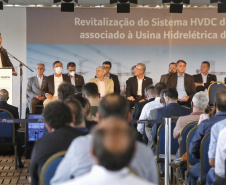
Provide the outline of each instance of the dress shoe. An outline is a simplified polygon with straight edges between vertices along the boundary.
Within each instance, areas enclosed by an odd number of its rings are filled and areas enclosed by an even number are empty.
[[[17,167],[20,168],[24,168],[24,165],[20,159],[18,162],[17,160]]]

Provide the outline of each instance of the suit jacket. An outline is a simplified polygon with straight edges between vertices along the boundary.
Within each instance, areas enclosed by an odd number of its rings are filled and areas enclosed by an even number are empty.
[[[39,87],[38,80],[37,76],[32,77],[28,79],[27,88],[26,95],[27,93],[27,98],[31,99],[36,95],[40,95],[45,96],[46,91],[45,93],[44,89],[46,85],[46,79],[47,77],[43,75],[43,79],[41,88]]]
[[[114,84],[113,80],[106,78],[104,78],[105,86],[105,91],[106,95],[109,94],[114,93]],[[92,78],[94,79],[90,79],[89,82],[96,83],[97,87],[98,85],[98,79],[96,78]],[[99,88],[98,89],[99,91]]]
[[[110,79],[112,79],[114,83],[114,93],[119,94],[120,94],[120,85],[119,81],[118,76],[110,73]]]
[[[47,94],[48,93],[52,95],[54,95],[54,74],[49,76],[46,78],[46,87],[45,85],[44,90]],[[71,81],[70,77],[66,74],[62,74],[63,80],[63,82],[71,83]]]
[[[2,51],[0,51],[1,55],[1,59],[3,67],[11,67],[13,72],[14,70],[15,72],[15,70],[12,63],[11,62],[9,58],[6,50]]]
[[[18,108],[14,106],[10,105],[5,101],[0,101],[0,108],[2,109],[6,109],[7,110],[13,115],[14,119],[19,119],[19,117]]]
[[[79,136],[85,135],[87,134],[83,132],[78,130],[78,129],[67,126],[56,129],[55,131],[44,136],[35,142],[34,149],[33,147],[30,165],[30,173],[32,180],[32,185],[39,185],[39,178],[42,167],[49,157],[58,152],[65,150],[67,150],[74,138],[78,137]]]
[[[211,81],[217,81],[216,75],[208,74],[207,77],[207,83],[204,83],[204,86],[197,86],[196,89],[197,92],[201,91],[205,91],[206,88],[207,90],[209,86]],[[198,74],[194,75],[193,74],[194,82],[197,83],[203,83],[203,79],[201,73]]]
[[[74,75],[75,81],[75,86],[82,86],[80,87],[84,86],[85,83],[84,80],[83,76],[76,74]],[[69,76],[68,72],[67,75]]]
[[[185,90],[188,96],[189,96],[189,99],[190,101],[196,92],[196,88],[195,88],[193,76],[190,75],[186,73],[184,73],[184,82]],[[177,73],[175,74],[173,74],[169,76],[168,81],[166,85],[166,88],[176,88],[177,86]]]
[[[160,120],[164,118],[169,118],[173,116],[182,116],[189,115],[191,112],[191,110],[187,108],[183,107],[176,103],[171,103],[164,107],[160,108],[156,110],[155,120]],[[152,138],[155,143],[157,143],[157,132],[160,125],[160,124],[157,123],[153,125],[152,132]]]
[[[133,112],[132,119],[138,120],[140,116],[142,110],[145,104],[149,103],[150,102],[155,100],[155,98],[150,98],[150,99],[143,102],[141,102],[135,103],[135,107]]]
[[[126,86],[126,97],[128,97],[133,96],[134,98],[137,97],[138,84],[137,77],[135,76],[130,78],[126,81],[127,88]],[[152,79],[145,76],[144,77],[142,85],[142,98],[145,99],[144,91],[145,87],[146,87],[151,84],[153,84],[153,83]]]
[[[165,74],[161,76],[160,81],[161,82],[165,84],[167,84],[168,79],[170,75],[169,74]]]

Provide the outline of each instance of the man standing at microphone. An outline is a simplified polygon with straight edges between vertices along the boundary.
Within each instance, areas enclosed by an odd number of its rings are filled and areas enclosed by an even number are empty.
[[[17,76],[17,73],[14,68],[8,56],[7,51],[3,48],[1,44],[2,44],[2,40],[1,33],[0,34],[0,68],[9,67],[11,67],[13,72],[12,71],[12,75]]]

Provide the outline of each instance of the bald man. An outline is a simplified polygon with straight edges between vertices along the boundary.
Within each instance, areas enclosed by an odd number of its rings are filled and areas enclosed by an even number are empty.
[[[80,184],[87,185],[91,184],[96,185],[104,185],[109,183],[109,180],[112,185],[122,185],[126,184],[141,185],[152,185],[155,183],[149,183],[148,181],[144,180],[130,172],[128,166],[135,150],[135,146],[136,136],[134,130],[130,127],[126,121],[120,118],[113,117],[109,117],[109,118],[102,120],[96,128],[92,132],[93,137],[92,139],[91,154],[95,162],[90,172],[76,179],[71,180],[62,184],[67,185],[82,185]]]

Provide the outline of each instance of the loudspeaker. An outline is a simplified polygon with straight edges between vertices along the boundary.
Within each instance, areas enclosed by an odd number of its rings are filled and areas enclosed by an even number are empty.
[[[117,6],[117,13],[130,13],[130,4],[128,3],[122,4],[124,3],[120,4],[122,3],[118,3]]]
[[[61,12],[74,12],[74,3],[61,3]]]
[[[182,13],[183,9],[183,4],[170,4],[170,13]]]

